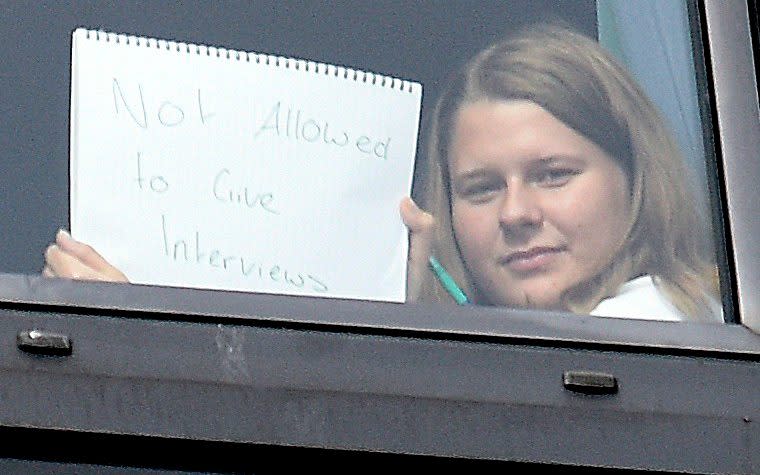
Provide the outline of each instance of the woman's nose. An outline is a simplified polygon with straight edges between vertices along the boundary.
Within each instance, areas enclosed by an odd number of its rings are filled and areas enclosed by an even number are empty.
[[[502,226],[508,228],[534,227],[542,223],[543,217],[539,203],[529,188],[521,185],[517,185],[508,188],[504,194],[503,200],[500,209],[499,219]]]

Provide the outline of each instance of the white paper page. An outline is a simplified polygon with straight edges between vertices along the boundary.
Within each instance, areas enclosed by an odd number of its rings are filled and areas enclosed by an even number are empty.
[[[189,45],[137,38],[77,30],[73,36],[71,135],[71,232],[75,238],[91,245],[135,283],[389,301],[404,301],[408,237],[397,208],[402,198],[410,194],[422,92],[420,84],[378,77],[345,69],[309,63],[270,57],[249,55]]]

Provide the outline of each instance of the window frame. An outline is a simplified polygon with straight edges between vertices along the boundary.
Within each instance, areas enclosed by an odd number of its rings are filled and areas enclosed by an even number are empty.
[[[709,60],[715,106],[716,131],[718,135],[727,211],[726,240],[735,281],[733,290],[741,323],[760,333],[760,298],[757,291],[760,281],[760,244],[757,237],[760,232],[760,215],[753,207],[754,203],[760,202],[760,189],[756,186],[755,179],[760,176],[760,161],[751,159],[753,151],[760,151],[760,122],[758,118],[758,94],[753,55],[748,6],[746,2],[725,3],[713,0],[705,0],[703,5],[705,27],[710,51]]]

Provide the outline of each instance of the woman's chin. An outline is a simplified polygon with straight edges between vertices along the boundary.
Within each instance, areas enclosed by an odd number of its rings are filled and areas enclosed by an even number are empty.
[[[559,296],[549,292],[538,290],[524,290],[517,294],[505,295],[495,299],[490,299],[493,305],[504,306],[515,308],[522,308],[539,310],[560,311],[564,310]]]

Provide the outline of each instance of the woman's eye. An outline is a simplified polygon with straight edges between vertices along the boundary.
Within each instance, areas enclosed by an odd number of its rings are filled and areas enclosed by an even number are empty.
[[[487,201],[496,195],[500,188],[498,183],[485,182],[483,183],[475,183],[463,186],[460,192],[461,196],[469,201],[476,203],[481,203]]]
[[[535,181],[539,184],[545,186],[561,186],[569,182],[572,177],[578,174],[578,171],[571,169],[547,169],[536,174]]]

